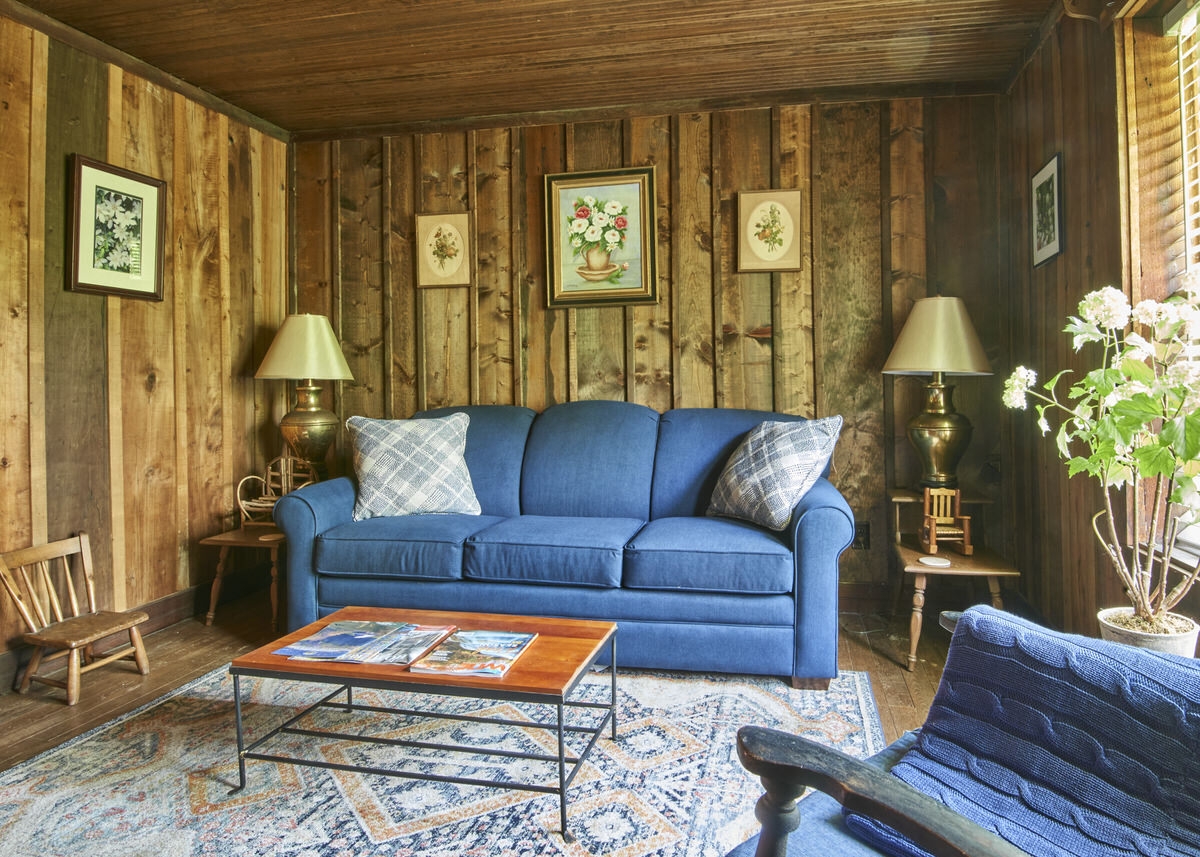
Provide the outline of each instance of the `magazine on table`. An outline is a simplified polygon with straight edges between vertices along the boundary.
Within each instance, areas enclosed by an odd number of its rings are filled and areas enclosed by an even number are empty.
[[[400,665],[407,665],[424,655],[456,630],[456,626],[422,625],[410,623],[360,621],[337,621],[329,624],[312,636],[276,650],[274,654],[286,656],[292,659]]]
[[[536,637],[537,633],[475,630],[457,630],[438,646],[410,667],[411,672],[465,675],[503,676],[512,664]]]

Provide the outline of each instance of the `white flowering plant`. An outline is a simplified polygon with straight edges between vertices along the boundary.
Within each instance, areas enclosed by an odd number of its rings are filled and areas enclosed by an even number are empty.
[[[566,218],[570,243],[574,257],[581,256],[591,249],[600,248],[610,253],[624,246],[629,225],[628,206],[616,200],[600,200],[591,195],[579,197],[574,201],[572,214]]]
[[[1004,384],[1003,402],[1010,408],[1025,409],[1028,399],[1034,399],[1042,434],[1051,431],[1050,417],[1058,417],[1057,449],[1071,476],[1087,474],[1104,486],[1105,507],[1092,518],[1092,526],[1132,602],[1136,626],[1158,633],[1170,628],[1169,612],[1180,602],[1200,576],[1200,562],[1190,569],[1175,561],[1176,536],[1200,516],[1200,280],[1187,279],[1180,291],[1163,301],[1145,300],[1132,307],[1121,290],[1108,286],[1087,294],[1063,331],[1072,335],[1075,351],[1098,346],[1101,357],[1099,365],[1071,384],[1063,400],[1058,392],[1060,381],[1070,370],[1061,371],[1038,389],[1034,370],[1019,365]],[[1113,511],[1113,497],[1127,486],[1134,505],[1132,543],[1123,549]]]

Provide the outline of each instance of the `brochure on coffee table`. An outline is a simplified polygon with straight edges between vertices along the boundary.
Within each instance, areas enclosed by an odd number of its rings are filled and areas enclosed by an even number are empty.
[[[292,659],[402,665],[408,665],[428,652],[456,630],[455,626],[420,625],[409,623],[357,621],[340,621],[331,623],[312,636],[276,650],[274,654],[287,656]]]
[[[465,675],[498,676],[504,675],[524,649],[537,637],[536,633],[476,630],[458,630],[431,652],[411,665],[410,671],[416,673],[431,673]]]

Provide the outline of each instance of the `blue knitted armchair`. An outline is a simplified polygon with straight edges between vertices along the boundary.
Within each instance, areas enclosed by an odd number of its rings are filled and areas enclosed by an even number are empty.
[[[869,761],[858,761],[790,734],[749,726],[739,731],[738,752],[746,768],[761,777],[767,792],[758,804],[763,833],[729,855],[934,855],[1123,855],[1200,855],[1200,662],[1051,631],[989,607],[967,610],[956,627],[941,682],[924,725]],[[807,785],[824,792],[796,802]]]

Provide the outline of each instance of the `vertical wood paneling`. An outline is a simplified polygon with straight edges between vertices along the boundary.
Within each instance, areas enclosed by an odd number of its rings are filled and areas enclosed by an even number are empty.
[[[587,307],[567,310],[554,310],[573,320],[574,329],[571,346],[572,399],[626,399],[626,337],[625,311],[619,307]],[[575,172],[619,168],[623,166],[623,131],[620,121],[575,124],[568,127],[568,171]]]
[[[812,201],[809,180],[811,173],[811,106],[790,106],[779,109],[778,132],[779,148],[774,186],[802,190],[800,221],[796,225],[796,239],[801,245],[801,270],[778,273],[772,326],[774,335],[774,410],[811,417],[815,415],[815,355],[813,349]]]
[[[341,343],[355,382],[343,385],[341,406],[344,417],[356,414],[382,415],[386,390],[384,381],[382,259],[383,242],[382,225],[382,141],[378,138],[342,141],[338,146],[338,251],[340,287],[339,300],[333,308],[333,316],[340,324]],[[330,396],[327,388],[323,395]]]
[[[660,117],[629,120],[627,149],[630,167],[655,165],[657,198],[654,202],[653,220],[657,237],[658,303],[652,306],[636,306],[629,308],[631,334],[629,340],[631,351],[624,362],[633,370],[627,372],[627,398],[662,412],[672,407],[672,362],[673,350],[672,310],[675,302],[671,275],[673,270],[673,218],[671,200],[673,166],[670,117]]]
[[[113,505],[123,521],[119,529],[125,538],[120,586],[129,605],[146,603],[160,593],[179,590],[179,577],[187,571],[179,565],[191,509],[179,507],[177,489],[191,484],[186,452],[191,442],[176,435],[189,422],[178,408],[188,354],[180,350],[177,294],[181,287],[176,268],[181,228],[177,220],[179,204],[172,144],[176,120],[171,93],[134,76],[110,71],[110,78],[121,80],[120,98],[118,115],[109,117],[109,161],[167,182],[167,229],[163,239],[164,302],[160,303],[108,298],[110,424],[114,427],[112,443],[120,446],[120,468],[113,478],[121,481],[120,502]],[[136,526],[151,527],[172,537],[152,540],[129,537],[129,529]]]
[[[674,366],[673,376],[675,387],[672,405],[676,407],[712,407],[715,402],[715,337],[713,314],[713,229],[712,225],[713,193],[711,152],[712,116],[708,113],[695,113],[677,117],[673,124],[676,140],[671,178],[672,206],[672,263]]]
[[[47,452],[47,494],[54,499],[47,505],[47,537],[60,538],[81,530],[89,533],[94,564],[105,572],[97,577],[97,594],[103,604],[111,606],[113,552],[110,484],[108,462],[109,437],[105,390],[105,299],[65,290],[69,267],[68,202],[70,195],[70,154],[76,152],[103,161],[106,153],[106,118],[107,68],[103,62],[52,40],[50,44],[46,127],[44,328],[46,403],[44,438]]]
[[[29,404],[30,374],[29,334],[30,242],[29,202],[31,191],[32,97],[33,31],[0,17],[0,110],[5,132],[0,135],[0,198],[6,201],[6,227],[0,231],[0,297],[3,301],[3,311],[0,315],[0,377],[5,379],[0,397],[0,519],[5,522],[0,539],[0,547],[10,549],[30,542],[34,531],[31,494],[31,432],[39,429],[30,424]],[[0,616],[12,616],[8,603]]]
[[[1033,367],[1044,380],[1065,367],[1085,372],[1096,356],[1075,353],[1062,328],[1085,292],[1106,284],[1123,285],[1136,293],[1139,276],[1150,270],[1153,279],[1169,268],[1172,241],[1164,235],[1155,236],[1152,252],[1139,261],[1133,284],[1123,283],[1121,271],[1129,269],[1123,252],[1117,100],[1116,57],[1124,25],[1105,30],[1064,18],[1018,79],[1004,111],[1008,126],[997,130],[1008,148],[1002,161],[1010,173],[998,177],[996,187],[1010,190],[1011,203],[997,206],[1008,222],[1010,277],[1002,294],[1007,322],[995,330],[1003,345],[997,384],[1017,364]],[[1023,574],[1022,588],[1052,624],[1091,635],[1096,632],[1095,610],[1122,600],[1090,528],[1090,518],[1103,502],[1098,488],[1082,477],[1070,479],[1050,437],[1041,436],[1029,411],[1005,415],[1001,453],[1007,465],[1001,475],[1008,547]],[[1030,258],[1030,178],[1054,153],[1062,153],[1063,252],[1035,269]],[[1130,113],[1137,116],[1137,151],[1156,142],[1154,110],[1170,110],[1170,82],[1154,79],[1149,66],[1140,69]],[[1166,214],[1152,192],[1141,194],[1151,220]]]
[[[545,174],[565,171],[564,134],[563,126],[536,126],[523,130],[525,161],[523,174],[524,200],[522,209],[527,227],[524,232],[524,268],[521,291],[522,317],[522,374],[526,379],[524,405],[538,411],[567,399],[567,325],[563,311],[548,311],[546,296],[546,256],[543,191]]]
[[[891,320],[888,344],[894,343],[915,301],[928,296],[926,281],[926,194],[924,104],[919,98],[889,102],[888,160],[889,196],[888,220],[890,235],[889,253],[890,287],[884,298],[890,302],[889,312],[884,315]],[[885,381],[885,403],[887,387],[891,387],[891,419],[884,428],[891,431],[887,445],[893,462],[889,478],[892,486],[915,486],[920,476],[920,467],[906,431],[906,421],[923,407],[922,381],[914,376],[890,376]]]
[[[28,230],[29,360],[30,486],[30,512],[33,540],[39,542],[47,539],[48,474],[45,435],[32,427],[44,425],[47,413],[45,363],[45,265],[38,262],[45,258],[46,203],[44,194],[35,192],[35,188],[45,188],[46,162],[47,96],[49,69],[47,36],[34,31],[31,44],[30,85],[30,112],[28,209],[27,218]]]
[[[472,364],[476,371],[476,402],[487,404],[512,404],[514,400],[513,257],[511,129],[489,129],[473,133],[474,165],[475,239],[477,264],[473,288],[477,336]]]
[[[420,353],[422,406],[430,408],[471,401],[470,330],[472,315],[468,300],[471,290],[461,287],[418,289],[418,321],[423,349]],[[463,212],[469,210],[471,197],[465,133],[427,134],[420,139],[417,150],[419,169],[418,214]]]
[[[770,410],[774,408],[773,355],[772,275],[768,273],[737,273],[738,227],[738,191],[761,190],[771,187],[772,165],[772,117],[770,109],[720,112],[714,119],[714,133],[718,138],[718,164],[721,234],[717,284],[718,328],[720,334],[718,406]]]
[[[226,118],[175,95],[174,183],[171,198],[178,250],[174,258],[175,307],[176,329],[176,366],[186,370],[177,390],[187,396],[186,418],[176,428],[179,437],[187,438],[186,458],[180,461],[179,470],[187,469],[187,517],[184,544],[227,527],[234,478],[231,457],[237,440],[230,436],[225,414],[230,403],[230,298],[222,261],[228,255],[226,235],[228,195]],[[126,302],[126,312],[134,312],[148,324],[154,324],[151,307],[130,308]],[[144,378],[147,390],[156,382],[157,372],[143,372],[133,377]],[[184,585],[191,577],[187,563],[179,570]],[[159,476],[173,486],[169,473],[153,474],[156,483]],[[141,354],[131,356],[133,366],[143,366]],[[181,561],[191,552],[183,551]],[[199,547],[192,556],[199,558]]]
[[[225,420],[228,438],[240,435],[237,443],[229,443],[231,470],[234,475],[225,498],[226,527],[238,522],[234,486],[243,476],[253,472],[261,473],[264,462],[254,460],[261,443],[271,444],[274,426],[269,422],[269,414],[260,420],[256,411],[256,385],[253,378],[261,354],[256,353],[255,321],[263,316],[256,308],[259,290],[263,284],[260,236],[256,227],[261,215],[262,198],[259,189],[261,162],[260,142],[247,127],[235,125],[228,130],[228,142],[226,255],[222,260],[222,269],[226,272],[229,307],[230,395]]]
[[[386,145],[389,178],[387,256],[389,265],[388,289],[385,297],[388,311],[391,370],[388,417],[407,417],[418,409],[418,347],[417,298],[415,284],[415,259],[414,255],[416,196],[413,140],[411,136],[387,138]]]
[[[886,533],[884,470],[876,464],[883,459],[882,378],[880,371],[887,352],[883,330],[880,215],[881,197],[880,111],[876,103],[814,107],[817,118],[814,142],[815,256],[815,346],[819,359],[816,374],[818,416],[841,414],[845,422],[835,457],[836,481],[860,520],[868,520],[874,533]],[[870,551],[849,551],[842,560],[845,575],[877,583],[886,564],[886,539],[874,539]]]
[[[996,107],[994,99],[981,98],[957,101],[930,101],[931,150],[932,228],[928,238],[933,264],[929,271],[930,293],[962,297],[981,342],[998,343],[1000,319],[994,308],[1000,300],[998,236],[996,230]],[[958,467],[960,485],[972,496],[994,497],[998,488],[994,459],[1000,444],[998,421],[977,418],[993,410],[1002,390],[1002,377],[992,376],[950,378],[956,409],[968,417],[974,426],[971,442]],[[989,349],[989,361],[997,357],[997,347]]]
[[[252,211],[252,230],[255,237],[254,255],[255,265],[253,316],[250,326],[255,340],[248,346],[249,362],[235,362],[235,368],[243,366],[252,391],[255,432],[253,444],[254,460],[261,466],[282,452],[282,443],[273,413],[276,396],[266,384],[253,382],[252,377],[270,345],[263,330],[275,331],[282,323],[288,310],[289,272],[287,235],[277,225],[288,221],[288,164],[287,145],[253,130],[250,135],[254,184],[250,190],[257,202]],[[231,199],[231,216],[237,216],[239,208]]]
[[[0,233],[0,291],[5,307],[0,338],[0,366],[7,394],[0,397],[0,509],[5,522],[0,550],[86,529],[91,535],[99,601],[105,609],[148,604],[208,580],[214,557],[193,563],[188,547],[196,538],[230,522],[233,478],[279,450],[274,414],[265,433],[252,406],[248,341],[261,334],[263,351],[285,310],[287,263],[287,144],[246,128],[146,81],[0,16],[0,193],[7,202],[9,228]],[[164,243],[165,299],[163,303],[67,292],[69,156],[73,151],[167,180],[168,219]],[[19,625],[4,601],[0,609],[0,649],[15,645]],[[274,435],[271,448],[258,450],[259,438]]]

